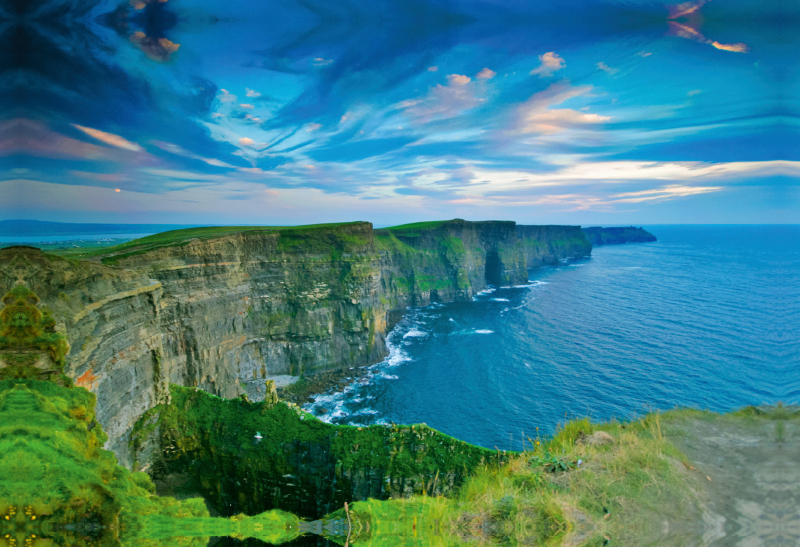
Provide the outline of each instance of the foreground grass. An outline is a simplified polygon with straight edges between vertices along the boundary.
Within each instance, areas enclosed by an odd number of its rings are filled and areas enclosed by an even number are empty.
[[[467,542],[538,545],[603,545],[632,523],[639,523],[649,515],[667,513],[676,518],[694,509],[693,498],[686,481],[687,470],[691,467],[683,454],[663,437],[661,414],[653,414],[632,422],[595,424],[586,419],[568,422],[549,440],[531,439],[532,450],[512,456],[508,464],[501,467],[484,467],[474,474],[451,499],[420,497],[407,500],[369,501],[354,503],[349,511],[353,526],[349,544],[370,544],[379,539],[388,544],[457,545]],[[590,445],[597,430],[608,433],[613,442],[605,445]],[[667,414],[669,419],[696,411],[673,411]],[[347,518],[344,510],[330,517]]]

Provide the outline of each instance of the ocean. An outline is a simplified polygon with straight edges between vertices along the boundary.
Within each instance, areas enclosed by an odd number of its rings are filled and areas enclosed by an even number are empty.
[[[528,438],[552,433],[562,421],[587,415],[596,420],[623,419],[680,405],[726,412],[747,405],[800,402],[800,226],[671,226],[645,227],[659,238],[657,242],[595,247],[591,258],[530,271],[525,286],[489,288],[470,301],[410,308],[388,337],[391,355],[371,368],[369,377],[339,393],[323,394],[305,407],[328,422],[361,425],[377,423],[425,423],[448,434],[486,447],[517,450],[530,445]]]

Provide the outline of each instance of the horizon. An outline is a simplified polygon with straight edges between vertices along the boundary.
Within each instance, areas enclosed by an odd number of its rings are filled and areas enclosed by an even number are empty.
[[[796,33],[789,32],[800,18],[800,5],[750,0],[671,2],[595,0],[561,4],[468,0],[457,3],[353,0],[333,7],[328,2],[240,3],[91,0],[77,4],[56,0],[43,0],[36,14],[58,13],[28,26],[24,12],[18,22],[31,33],[29,65],[20,66],[22,77],[0,88],[7,109],[0,116],[0,194],[0,219],[29,218],[65,222],[220,225],[308,224],[371,216],[388,226],[439,218],[513,218],[523,224],[612,225],[792,223],[800,210],[800,133],[793,121],[800,113]],[[64,43],[53,23],[64,22],[79,39]]]

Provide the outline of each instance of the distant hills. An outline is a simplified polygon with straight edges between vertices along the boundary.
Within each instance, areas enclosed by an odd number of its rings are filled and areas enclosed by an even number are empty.
[[[196,224],[187,225],[169,224],[111,224],[89,223],[66,223],[19,219],[21,220],[0,220],[0,237],[36,237],[59,236],[86,236],[97,235],[158,233],[171,230],[195,227]]]

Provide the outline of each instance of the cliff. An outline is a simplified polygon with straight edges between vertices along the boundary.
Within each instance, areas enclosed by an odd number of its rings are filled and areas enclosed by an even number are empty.
[[[522,245],[527,267],[534,268],[546,265],[554,265],[566,260],[584,258],[590,256],[592,245],[587,239],[579,226],[541,226],[520,225],[516,227],[518,237]]]
[[[591,227],[582,229],[590,243],[595,246],[613,244],[619,244],[637,242],[650,242],[657,241],[656,237],[642,228],[630,226],[632,227]]]
[[[574,227],[518,227],[512,222],[470,222],[455,220],[376,230],[367,222],[287,228],[206,228],[173,231],[130,242],[83,260],[66,260],[25,246],[0,250],[0,290],[6,291],[19,281],[40,295],[71,344],[64,373],[97,396],[97,418],[109,436],[108,447],[126,467],[134,464],[128,441],[134,423],[149,409],[170,400],[169,384],[197,387],[220,397],[231,398],[245,393],[254,401],[264,398],[264,379],[275,374],[303,375],[376,363],[385,356],[386,317],[388,310],[438,301],[467,300],[488,286],[526,283],[528,267],[588,254],[589,246]]]

